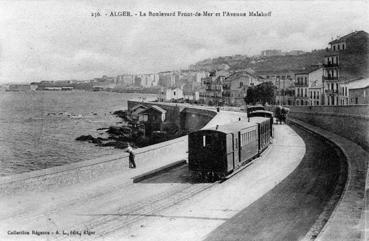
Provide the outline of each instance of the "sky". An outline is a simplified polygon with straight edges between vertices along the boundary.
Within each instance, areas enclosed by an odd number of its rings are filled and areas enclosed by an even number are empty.
[[[131,1],[54,1],[38,0],[18,1],[0,0],[0,83],[25,83],[43,80],[59,80],[68,79],[87,80],[105,75],[112,76],[128,73],[154,73],[167,70],[186,69],[189,65],[208,58],[235,55],[257,55],[264,49],[299,50],[309,51],[327,47],[329,41],[338,36],[342,36],[356,30],[363,30],[369,32],[369,6],[366,0],[348,1],[247,1],[219,1],[188,1],[184,2],[173,0],[156,1],[152,0]],[[116,17],[105,16],[112,11],[130,11],[134,14],[153,12],[171,12],[175,11],[190,12],[247,12],[252,11],[271,12],[271,17],[211,17],[207,16],[191,17],[152,17],[148,16]],[[101,17],[91,17],[92,13],[100,12]]]

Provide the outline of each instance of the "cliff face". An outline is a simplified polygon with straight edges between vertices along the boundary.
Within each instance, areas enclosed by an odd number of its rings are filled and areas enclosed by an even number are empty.
[[[325,53],[325,50],[316,50],[314,51],[299,55],[272,56],[268,57],[261,56],[253,57],[249,57],[244,55],[240,55],[221,57],[216,58],[212,59],[207,59],[199,62],[189,67],[191,70],[202,71],[218,70],[225,66],[229,66],[229,70],[252,69],[255,71],[278,71],[295,70],[302,69],[307,66],[319,64],[323,62]]]

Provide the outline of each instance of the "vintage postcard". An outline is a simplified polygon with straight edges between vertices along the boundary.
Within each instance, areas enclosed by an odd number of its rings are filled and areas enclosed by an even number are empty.
[[[368,240],[367,167],[369,153],[369,3],[365,0],[348,1],[318,0],[285,1],[217,0],[194,1],[156,0],[75,1],[37,0],[21,1],[0,0],[0,240],[98,240],[181,241],[292,240]]]

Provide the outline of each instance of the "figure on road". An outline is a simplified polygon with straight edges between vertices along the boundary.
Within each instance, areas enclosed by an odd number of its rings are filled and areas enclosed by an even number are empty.
[[[135,156],[132,148],[129,143],[128,146],[126,150],[127,153],[128,151],[129,155],[129,168],[136,168],[135,159],[134,161]]]

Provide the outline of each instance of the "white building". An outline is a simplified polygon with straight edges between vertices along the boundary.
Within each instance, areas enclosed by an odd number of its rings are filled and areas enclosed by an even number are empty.
[[[310,68],[295,75],[295,105],[322,105],[323,101],[323,67],[316,67],[314,68]]]
[[[208,77],[209,73],[208,75],[208,72],[203,71],[201,72],[197,72],[195,76],[195,78],[196,82],[201,83],[202,78],[204,78]]]
[[[199,101],[200,98],[199,91],[192,91],[188,92],[183,92],[183,97],[185,100],[194,101]]]
[[[182,99],[184,98],[183,91],[182,89],[178,88],[170,88],[166,89],[162,89],[159,95],[159,101],[168,101]]]
[[[141,78],[141,86],[147,88],[153,87],[158,85],[159,81],[159,75],[157,74],[142,74],[137,76],[140,78]]]

